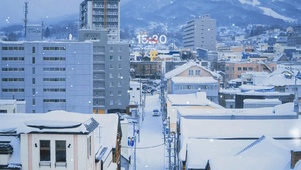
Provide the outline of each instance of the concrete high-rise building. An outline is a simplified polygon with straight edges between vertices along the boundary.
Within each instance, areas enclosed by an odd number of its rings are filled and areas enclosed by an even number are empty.
[[[184,48],[188,48],[194,50],[199,48],[204,49],[210,50],[211,51],[215,51],[216,49],[216,20],[211,18],[210,19],[210,15],[204,15],[197,19],[192,20],[188,22],[184,28],[183,38],[183,42]]]
[[[129,44],[122,43],[118,42],[112,42],[108,41],[107,32],[104,30],[92,30],[84,29],[79,31],[79,41],[88,41],[93,42],[93,113],[103,113],[124,112],[129,105],[130,97],[129,91],[130,87],[129,83],[130,81],[130,77]]]
[[[120,0],[84,0],[80,5],[80,26],[79,24],[80,29],[86,29],[107,30],[108,34],[108,41],[119,41],[120,39]]]
[[[44,113],[53,110],[64,110],[72,112],[87,113],[92,113],[93,96],[92,91],[93,83],[92,74],[93,62],[92,58],[93,52],[93,44],[90,42],[76,42],[72,41],[56,42],[32,41],[27,41],[23,42],[0,42],[0,58],[1,62],[0,67],[1,72],[0,77],[0,99],[13,99],[26,102],[26,113]]]

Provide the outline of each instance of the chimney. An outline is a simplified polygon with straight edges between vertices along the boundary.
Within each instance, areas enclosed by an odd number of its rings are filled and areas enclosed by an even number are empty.
[[[295,151],[291,150],[291,169],[295,169],[294,168],[296,164],[301,158],[301,151]]]

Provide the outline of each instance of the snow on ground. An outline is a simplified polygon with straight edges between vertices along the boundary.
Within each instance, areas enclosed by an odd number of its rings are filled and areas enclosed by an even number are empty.
[[[137,143],[137,147],[136,154],[137,155],[136,162],[136,169],[139,170],[149,169],[150,170],[160,170],[164,169],[165,163],[164,155],[165,151],[162,131],[163,126],[162,125],[162,116],[152,116],[152,109],[160,109],[160,103],[159,94],[150,96],[146,96],[145,117],[142,123],[140,131],[140,142]]]
[[[257,5],[260,5],[260,2],[257,0],[239,0],[242,4],[246,4],[244,3],[255,6]]]
[[[277,13],[271,9],[266,7],[259,7],[262,11],[263,9],[264,14],[268,16],[270,16],[274,18],[280,19],[290,22],[294,22],[295,20],[284,16],[280,14]]]
[[[255,7],[257,7],[262,10],[263,10],[263,14],[269,16],[273,17],[274,18],[281,19],[285,21],[291,22],[295,22],[297,20],[291,19],[293,18],[286,17],[278,13],[267,7],[263,7],[259,5],[261,5],[260,1],[256,0],[238,0],[241,2],[239,3],[251,5]]]

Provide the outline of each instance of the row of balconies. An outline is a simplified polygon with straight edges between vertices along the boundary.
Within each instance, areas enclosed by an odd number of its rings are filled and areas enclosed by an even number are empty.
[[[107,8],[112,9],[117,9],[118,7],[116,4],[112,5],[108,4],[107,7]],[[102,5],[98,5],[96,4],[92,7],[97,8],[103,8],[106,6]]]
[[[107,12],[106,15],[118,15],[118,12]],[[104,12],[93,12],[93,15],[104,15]]]
[[[104,19],[100,18],[101,19],[93,19],[93,22],[104,22]],[[106,22],[118,22],[118,19],[107,19]]]

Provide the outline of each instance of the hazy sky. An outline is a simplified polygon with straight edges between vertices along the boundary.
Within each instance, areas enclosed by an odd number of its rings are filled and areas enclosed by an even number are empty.
[[[38,24],[33,22],[37,21],[35,20],[42,19],[53,18],[64,15],[69,14],[75,14],[79,13],[79,4],[84,0],[0,0],[0,27],[7,26],[11,24],[18,23],[22,24],[23,23],[24,15],[24,3],[25,1],[29,2],[28,7],[29,10],[28,15],[29,23],[34,24]]]

